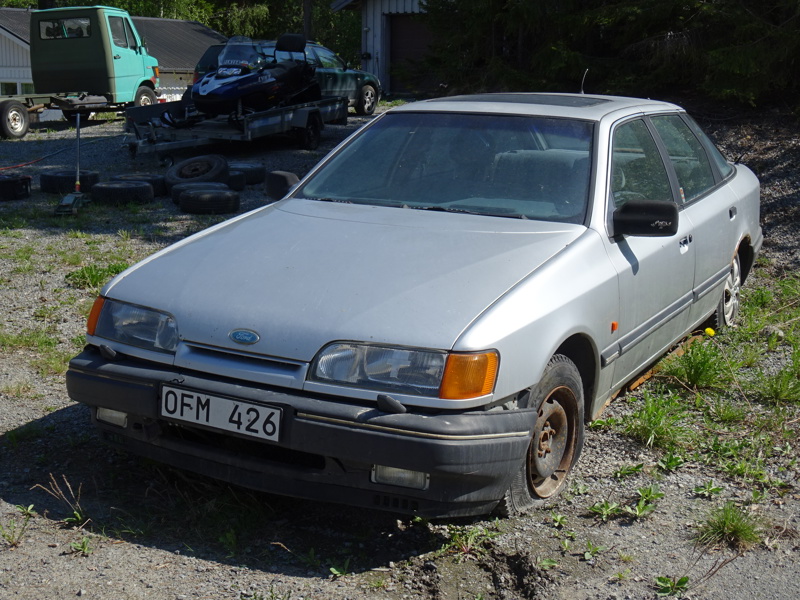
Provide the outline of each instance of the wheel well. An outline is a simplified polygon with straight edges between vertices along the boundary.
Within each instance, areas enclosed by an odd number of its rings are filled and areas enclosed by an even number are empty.
[[[574,335],[563,342],[556,352],[569,358],[576,366],[580,374],[583,387],[585,409],[584,414],[586,419],[590,418],[591,409],[591,404],[595,389],[597,372],[597,360],[593,345],[587,337],[579,335]]]
[[[751,269],[752,269],[755,259],[754,252],[748,237],[741,242],[737,251],[740,259],[740,264],[742,280],[744,282],[747,278]]]

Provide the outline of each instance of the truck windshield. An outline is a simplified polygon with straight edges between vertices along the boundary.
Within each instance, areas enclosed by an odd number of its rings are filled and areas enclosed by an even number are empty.
[[[317,172],[298,192],[299,197],[415,209],[471,213],[490,216],[574,223],[582,223],[587,212],[594,126],[592,122],[551,117],[433,112],[399,112],[386,114],[356,137]]]

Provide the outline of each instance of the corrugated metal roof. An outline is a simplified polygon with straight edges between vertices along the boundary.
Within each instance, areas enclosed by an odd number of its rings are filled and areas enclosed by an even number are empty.
[[[145,38],[149,54],[158,59],[160,70],[192,71],[200,57],[210,45],[226,42],[227,38],[218,32],[195,21],[188,21],[142,17],[133,17],[134,23],[140,34]]]
[[[188,21],[142,17],[132,17],[136,27],[147,43],[148,52],[158,60],[160,68],[164,71],[192,71],[205,50],[211,45],[226,41],[226,36],[195,21]],[[30,44],[30,11],[26,9],[0,8],[0,27],[26,44]]]
[[[30,36],[29,32],[30,24],[30,10],[26,9],[10,8],[2,8],[0,11],[0,27],[23,42],[29,45]]]

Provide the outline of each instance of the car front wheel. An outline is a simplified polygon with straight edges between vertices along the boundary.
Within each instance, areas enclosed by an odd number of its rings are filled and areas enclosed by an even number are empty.
[[[500,512],[507,515],[524,513],[542,501],[555,495],[563,489],[568,475],[580,455],[584,438],[584,397],[580,374],[574,363],[564,355],[555,355],[550,360],[539,383],[524,394],[520,400],[520,408],[535,407],[533,432],[525,459],[498,507]]]
[[[378,102],[377,93],[374,87],[368,84],[361,88],[357,104],[356,105],[356,112],[360,115],[372,115],[375,111]]]

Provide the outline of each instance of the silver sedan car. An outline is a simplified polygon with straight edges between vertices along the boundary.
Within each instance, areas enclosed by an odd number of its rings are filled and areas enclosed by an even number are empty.
[[[585,420],[595,418],[618,390],[695,328],[707,322],[724,327],[736,318],[740,290],[761,246],[759,181],[744,165],[728,163],[685,111],[670,103],[619,97],[557,94],[491,94],[437,99],[400,106],[378,117],[339,146],[302,180],[276,174],[283,199],[198,233],[132,267],[105,286],[89,318],[86,348],[71,361],[66,382],[71,399],[91,405],[93,421],[108,442],[141,455],[258,490],[432,517],[523,511],[561,491],[582,450]]]

